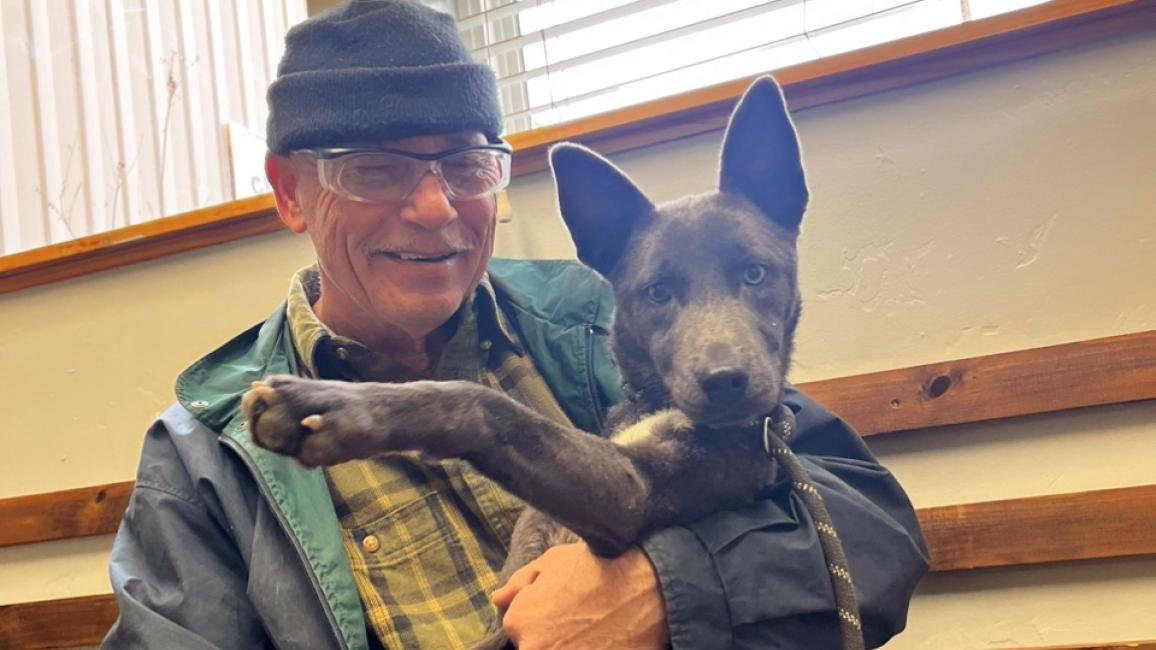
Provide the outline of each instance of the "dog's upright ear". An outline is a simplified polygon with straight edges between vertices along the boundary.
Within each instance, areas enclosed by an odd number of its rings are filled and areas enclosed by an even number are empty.
[[[551,148],[549,158],[556,185],[561,215],[569,230],[580,260],[607,278],[621,257],[631,232],[643,220],[651,218],[654,206],[629,178],[612,163],[591,150],[576,144],[563,143]]]
[[[747,90],[732,113],[724,138],[721,157],[719,188],[721,192],[736,194],[752,202],[775,222],[790,232],[797,232],[809,198],[796,131],[788,113],[784,97],[777,83],[768,75],[757,79]]]

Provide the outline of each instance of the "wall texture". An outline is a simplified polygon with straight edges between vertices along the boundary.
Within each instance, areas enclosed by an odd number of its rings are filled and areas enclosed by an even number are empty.
[[[1139,35],[929,84],[802,112],[798,117],[814,198],[801,243],[805,303],[793,379],[803,381],[1152,329],[1156,326],[1156,117],[1156,39]],[[0,365],[4,371],[0,497],[131,479],[144,428],[171,399],[172,376],[201,353],[269,312],[283,294],[290,272],[309,261],[305,243],[286,234],[277,234],[0,297]],[[1147,483],[1156,475],[1156,404],[1137,404],[874,438],[870,444],[904,483],[918,507]],[[1156,565],[1149,561],[1114,561],[933,576],[923,584],[912,608],[908,631],[888,648],[944,650],[1156,638]],[[99,538],[0,550],[0,604],[108,591],[104,562],[110,539]],[[711,188],[719,134],[710,134],[614,157],[656,200]],[[556,257],[573,255],[554,206],[548,175],[519,178],[510,192],[516,217],[499,228],[499,252],[511,256]]]

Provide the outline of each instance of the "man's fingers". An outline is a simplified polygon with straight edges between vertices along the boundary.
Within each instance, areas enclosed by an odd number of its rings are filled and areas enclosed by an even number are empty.
[[[507,583],[491,594],[491,603],[500,608],[508,608],[512,600],[520,591],[534,582],[540,573],[535,564],[531,563],[517,570],[510,578]]]

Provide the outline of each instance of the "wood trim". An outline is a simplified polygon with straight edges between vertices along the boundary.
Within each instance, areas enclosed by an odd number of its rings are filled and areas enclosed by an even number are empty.
[[[799,389],[846,420],[863,436],[931,427],[977,422],[1084,407],[1156,399],[1156,330],[1105,338],[800,384]]]
[[[921,509],[918,514],[932,559],[931,571],[951,571],[1102,558],[1156,555],[1156,485],[1144,486]],[[116,604],[111,596],[101,595],[0,606],[0,647],[54,648],[97,644],[116,618]],[[1152,641],[1095,646],[1070,646],[1068,650],[1156,649]]]
[[[42,649],[49,648],[73,648],[99,645],[117,617],[117,605],[112,595],[94,595],[0,606],[0,648]]]
[[[1156,26],[1156,4],[1142,0],[1058,0],[1045,4],[775,71],[793,111],[800,110],[984,68]],[[1,294],[282,229],[269,196],[260,196],[0,258]],[[747,78],[561,125],[510,136],[515,149],[514,175],[544,170],[549,145],[562,140],[580,141],[607,155],[721,129],[736,100],[749,83]]]
[[[90,236],[67,242],[0,257],[0,294],[76,277],[279,230],[283,227],[276,213],[271,195],[262,195]]]
[[[115,533],[132,492],[133,482],[129,481],[47,493],[36,494],[0,500],[0,521],[6,522],[0,530],[0,547]]]
[[[960,424],[1092,406],[1156,399],[1156,330],[1146,332],[807,383],[797,385],[799,389],[840,415],[863,436],[930,427]],[[0,521],[12,523],[0,528],[0,547],[113,533],[133,487],[131,481],[50,493],[0,499]]]
[[[1141,486],[920,509],[917,514],[931,555],[931,570],[937,572],[1026,565],[1078,560],[1156,555],[1156,485]]]
[[[81,488],[0,499],[0,521],[6,522],[0,529],[0,548],[19,545],[116,533],[122,515],[128,504],[134,485],[133,480]]]
[[[1156,554],[1156,485],[1143,486],[920,509],[917,513],[931,552],[933,572],[1086,559]],[[11,523],[0,535],[0,547],[114,533],[133,487],[132,481],[0,500],[0,519]],[[34,504],[42,508],[44,522],[35,517]],[[108,494],[94,509],[94,495]],[[25,526],[30,531],[14,531]]]

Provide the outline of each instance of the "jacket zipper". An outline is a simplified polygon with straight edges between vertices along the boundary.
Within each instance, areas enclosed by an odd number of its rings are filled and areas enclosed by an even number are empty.
[[[340,647],[344,650],[348,650],[348,646],[328,600],[302,547],[296,536],[292,531],[269,491],[259,471],[247,454],[234,440],[222,435],[218,440],[234,452],[250,472],[256,483],[262,497],[269,505],[283,531],[290,540],[302,564],[306,567],[310,582],[323,607],[324,611]]]
[[[604,425],[602,412],[603,408],[598,397],[597,381],[594,375],[594,340],[597,330],[593,323],[588,323],[586,327],[586,340],[585,359],[587,384],[591,399],[593,415],[597,429],[596,434],[602,435]]]

